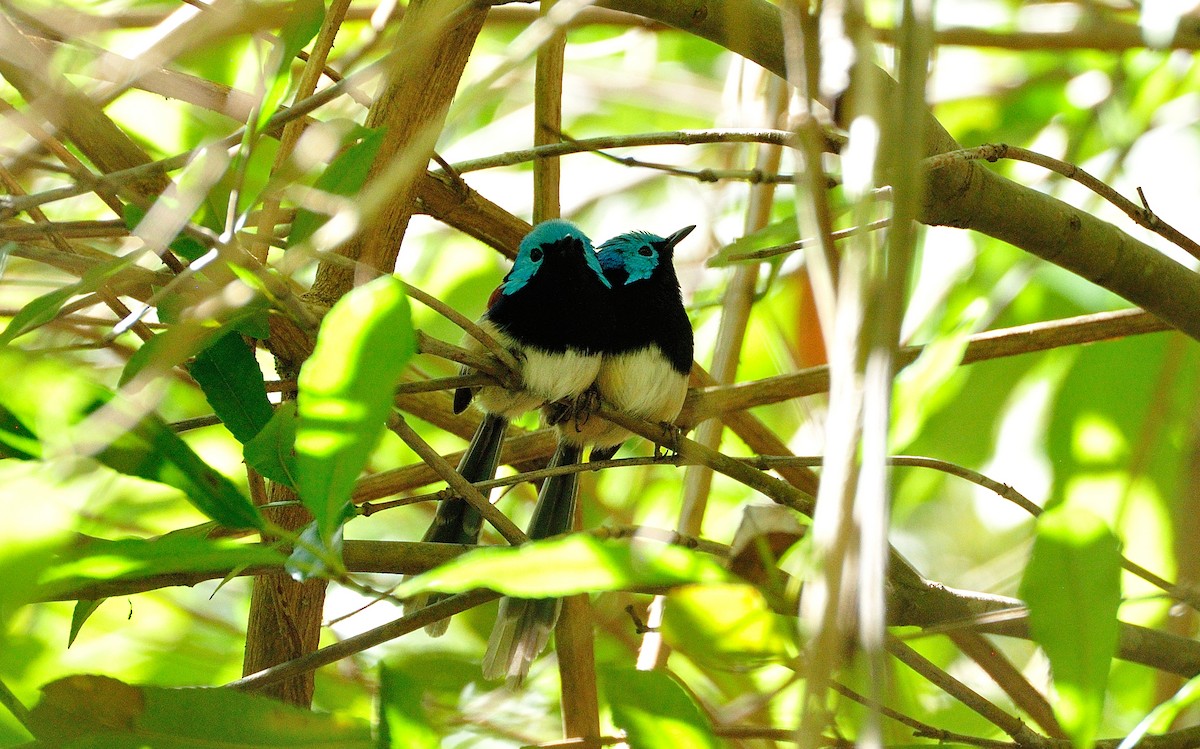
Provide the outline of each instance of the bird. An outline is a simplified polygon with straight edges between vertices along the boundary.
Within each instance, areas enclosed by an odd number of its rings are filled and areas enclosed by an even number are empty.
[[[495,475],[506,430],[511,420],[548,402],[575,400],[595,383],[602,357],[598,347],[585,343],[597,327],[586,319],[600,308],[611,285],[603,273],[590,239],[576,225],[561,218],[540,222],[522,239],[513,265],[489,299],[487,308],[477,325],[512,354],[518,363],[523,387],[516,391],[497,384],[455,389],[453,411],[461,414],[472,402],[485,413],[457,468],[460,474],[470,483],[489,480]],[[478,543],[483,520],[478,510],[460,496],[441,500],[422,541],[473,545]],[[441,595],[415,597],[406,604],[406,610],[414,611],[439,600]],[[487,354],[483,344],[468,334],[462,347],[476,354]],[[450,620],[444,619],[425,627],[430,636],[444,635]],[[474,371],[464,366],[463,374]]]
[[[693,358],[693,334],[673,264],[674,247],[696,227],[690,225],[665,237],[642,231],[624,233],[601,244],[597,257],[611,288],[605,295],[603,309],[581,320],[593,328],[584,334],[590,346],[598,346],[603,354],[592,395],[603,405],[636,417],[663,423],[673,422],[682,408]],[[491,679],[504,677],[518,685],[525,677],[532,662],[546,646],[561,609],[561,599],[534,599],[503,597],[483,662],[484,677]],[[630,435],[625,429],[580,411],[577,404],[550,403],[542,409],[546,421],[556,426],[559,443],[550,466],[577,464],[586,445],[591,445],[590,461],[609,459]],[[545,479],[527,531],[531,540],[556,536],[572,529],[578,489],[578,473],[570,473]]]

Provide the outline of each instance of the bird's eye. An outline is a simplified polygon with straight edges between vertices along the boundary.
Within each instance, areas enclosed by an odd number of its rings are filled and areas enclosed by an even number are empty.
[[[530,259],[534,262],[540,262],[543,257],[543,251],[539,248],[533,248],[530,252]]]
[[[651,257],[653,254],[653,250],[650,246],[644,245],[638,249],[638,254],[644,257]]]

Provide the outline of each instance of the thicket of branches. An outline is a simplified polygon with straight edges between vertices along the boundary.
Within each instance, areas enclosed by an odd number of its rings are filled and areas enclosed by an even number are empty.
[[[0,315],[0,481],[5,521],[0,532],[0,737],[49,746],[247,746],[630,745],[638,747],[949,743],[983,747],[1200,746],[1188,715],[1200,660],[1195,634],[1196,346],[1200,331],[1195,172],[1195,19],[1139,17],[1135,8],[1085,2],[1021,9],[980,2],[995,18],[955,27],[919,3],[771,4],[762,0],[511,3],[198,2],[0,3]],[[480,358],[459,346],[532,222],[564,214],[599,240],[622,231],[701,225],[676,259],[699,344],[680,432],[606,410],[599,414],[641,435],[614,460],[582,465],[582,526],[569,537],[526,545],[522,529],[555,439],[531,417],[507,439],[500,479],[472,487],[453,468],[479,417],[452,414],[450,390],[491,381],[520,386],[507,351]],[[478,667],[498,596],[568,596],[553,645],[519,689],[482,681]],[[454,494],[479,506],[488,523],[483,551],[417,542],[437,500]],[[398,602],[425,589],[455,595],[405,616]],[[450,636],[430,641],[420,628],[455,613]]]

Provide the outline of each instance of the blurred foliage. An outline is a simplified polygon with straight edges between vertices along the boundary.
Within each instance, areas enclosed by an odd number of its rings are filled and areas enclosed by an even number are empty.
[[[319,254],[335,248],[347,217],[379,144],[365,117],[379,80],[369,77],[315,112],[292,157],[277,164],[278,132],[235,139],[234,159],[193,159],[181,184],[201,188],[197,209],[159,237],[185,265],[235,236],[252,247],[266,197],[283,205],[279,238],[254,264],[214,256],[178,278],[144,248],[156,206],[129,204],[123,218],[92,192],[42,206],[62,236],[36,228],[42,217],[5,210],[0,227],[0,505],[0,743],[66,746],[188,746],[220,738],[225,746],[523,746],[560,738],[561,683],[553,651],[543,655],[520,691],[483,681],[478,669],[496,604],[462,613],[440,641],[415,632],[319,669],[313,713],[287,708],[219,686],[239,678],[250,583],[223,571],[280,562],[283,554],[238,540],[207,537],[213,519],[232,527],[262,527],[244,462],[299,488],[321,522],[320,540],[292,558],[350,584],[330,586],[322,645],[334,643],[401,616],[388,597],[397,575],[344,573],[331,557],[353,479],[419,463],[414,451],[382,427],[391,383],[457,375],[457,363],[412,351],[414,331],[453,343],[460,329],[430,308],[408,302],[394,285],[333,315],[335,352],[317,365],[340,389],[326,396],[343,429],[316,435],[321,448],[354,445],[323,464],[299,445],[270,354],[242,341],[266,336],[264,309],[280,310],[310,288]],[[1127,307],[1120,298],[986,236],[923,227],[901,343],[927,344],[924,357],[897,375],[891,449],[978,470],[1055,513],[1049,524],[1066,537],[1084,507],[1106,585],[1120,575],[1120,619],[1194,639],[1197,612],[1116,564],[1113,551],[1184,587],[1200,578],[1195,548],[1198,347],[1178,333],[1161,333],[957,365],[972,333]],[[765,746],[784,741],[804,710],[793,578],[735,583],[701,548],[637,563],[649,542],[581,538],[510,552],[481,550],[408,587],[449,579],[463,591],[488,579],[488,564],[504,565],[502,591],[593,592],[602,734],[623,732],[633,746]],[[939,4],[928,98],[937,117],[963,146],[1008,142],[1079,164],[1132,198],[1140,186],[1155,212],[1190,237],[1200,237],[1199,63],[1188,50],[1098,50],[1049,39],[1023,50],[1032,33],[1138,21],[1123,3],[977,1]],[[1194,725],[1195,682],[1111,657],[1112,587],[1071,611],[1099,622],[1070,621],[1053,606],[1074,593],[1056,557],[1032,517],[987,489],[924,467],[892,470],[891,542],[928,579],[978,593],[1015,596],[1023,581],[1048,653],[1020,638],[989,639],[1032,689],[1069,708],[1064,725],[1080,741]],[[232,92],[257,100],[290,102],[302,65],[271,60],[309,44],[318,3],[277,10],[254,34],[236,29],[158,61],[148,52],[197,7],[178,2],[20,0],[0,7],[0,21],[38,40],[73,85],[107,103],[104,112],[155,160],[211,145],[237,132],[251,113],[204,103]],[[711,42],[676,30],[605,18],[570,30],[563,88],[563,132],[577,138],[716,127],[765,128],[767,75]],[[562,211],[598,239],[633,228],[665,233],[698,223],[675,259],[696,333],[698,364],[712,363],[734,253],[800,240],[790,186],[779,186],[766,230],[747,231],[747,182],[710,182],[581,153],[562,158]],[[518,4],[495,9],[476,45],[437,149],[451,163],[529,147],[533,131],[533,59],[518,58],[530,14]],[[743,383],[811,365],[817,332],[801,253],[762,262],[736,379]],[[860,697],[879,687],[889,708],[947,734],[944,743],[1010,740],[1001,729],[898,661],[883,678],[853,659],[829,703],[833,736],[855,741],[870,722]],[[416,216],[402,242],[396,275],[472,319],[508,267],[495,250],[427,216]],[[685,469],[663,464],[607,470],[581,478],[583,527],[677,526]],[[67,186],[79,148],[53,153],[32,139],[37,111],[8,81],[0,82],[0,174],[11,197]],[[897,626],[891,633],[1004,711],[1035,725],[1006,692],[944,634]],[[822,392],[751,410],[796,455],[822,454],[826,397]],[[692,171],[753,169],[763,145],[715,144],[613,149],[618,155]],[[376,34],[368,22],[375,4],[354,2],[328,62],[341,77],[366,69],[393,43],[394,22]],[[1024,163],[1003,162],[988,167],[1093,212],[1175,258],[1183,255],[1074,184]],[[431,518],[430,501],[349,519],[345,540],[417,541]],[[703,540],[731,545],[747,504],[767,499],[721,475],[708,488]],[[531,167],[527,163],[466,174],[470,188],[527,221],[532,211]],[[652,594],[670,588],[660,634],[672,650],[664,670],[633,672]],[[1086,623],[1103,644],[1081,666],[1086,716],[1072,715],[1061,664]],[[106,49],[181,74],[146,92],[96,61]],[[150,576],[175,585],[91,602],[90,586]],[[413,413],[403,416],[442,455],[463,449],[463,438]],[[889,747],[939,742],[935,734],[884,718],[880,740]],[[523,524],[535,492],[527,482],[503,493],[496,506]],[[801,545],[770,569],[803,578],[810,564]],[[899,3],[868,2],[868,16],[887,28]],[[852,220],[840,188],[831,190],[836,227]],[[720,446],[729,455],[753,454],[729,429]],[[1011,49],[971,37],[972,31],[1007,32]],[[515,67],[486,89],[473,85],[507,63]],[[637,439],[621,454],[646,455],[654,448]],[[428,482],[404,488],[401,497],[440,489]],[[1088,562],[1069,572],[1094,583]],[[876,41],[878,59],[891,60],[892,47]],[[568,579],[574,563],[591,576]]]

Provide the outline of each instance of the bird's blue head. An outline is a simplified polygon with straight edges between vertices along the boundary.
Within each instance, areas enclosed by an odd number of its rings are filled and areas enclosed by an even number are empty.
[[[694,225],[683,228],[665,238],[648,232],[636,231],[619,235],[603,243],[598,250],[601,267],[609,270],[623,268],[627,274],[626,284],[650,278],[660,263],[671,263],[674,246],[695,229]]]
[[[551,219],[537,224],[522,240],[513,266],[501,286],[501,292],[506,295],[510,295],[520,290],[535,276],[546,260],[546,253],[562,247],[565,240],[575,240],[567,245],[568,247],[577,242],[582,245],[584,261],[606,287],[611,287],[609,281],[605,278],[590,239],[575,224],[563,219]]]

